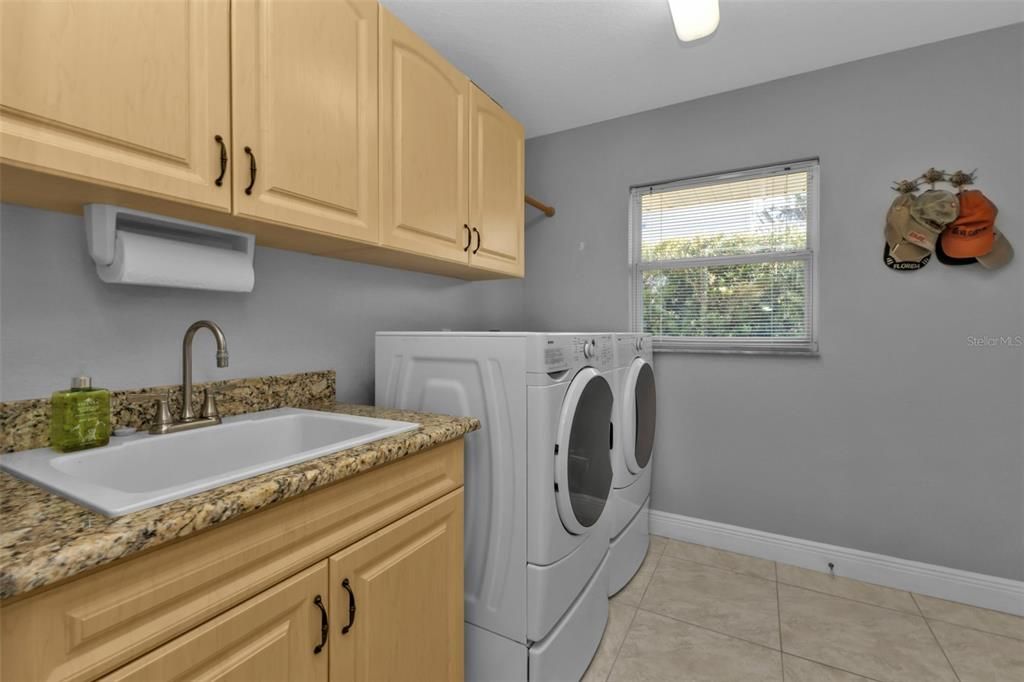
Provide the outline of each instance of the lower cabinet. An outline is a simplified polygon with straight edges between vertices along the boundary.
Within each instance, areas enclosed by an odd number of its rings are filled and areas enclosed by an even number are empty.
[[[103,678],[107,682],[197,679],[228,682],[273,682],[305,680],[427,682],[463,679],[463,492],[460,488],[241,604]]]
[[[410,682],[463,679],[463,442],[458,439],[281,503],[57,585],[0,603],[0,680],[7,682],[120,680],[230,680],[240,682],[362,680]]]

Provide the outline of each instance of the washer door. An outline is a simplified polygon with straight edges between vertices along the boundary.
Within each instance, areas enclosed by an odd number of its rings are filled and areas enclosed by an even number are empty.
[[[578,373],[571,382],[562,406],[555,449],[555,491],[558,513],[566,529],[573,534],[582,534],[599,520],[608,500],[613,478],[611,463],[611,421],[613,394],[606,379],[594,368],[585,368]]]
[[[632,474],[639,474],[649,463],[653,450],[656,420],[656,391],[653,370],[650,364],[642,358],[636,358],[628,370],[622,395],[623,399],[622,411],[624,431],[622,435],[626,466]]]

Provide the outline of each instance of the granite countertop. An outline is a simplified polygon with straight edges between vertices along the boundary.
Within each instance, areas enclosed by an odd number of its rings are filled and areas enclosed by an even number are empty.
[[[421,423],[420,429],[260,475],[179,500],[113,519],[108,518],[10,475],[0,472],[0,599],[8,599],[200,531],[270,505],[331,484],[455,439],[479,428],[479,420],[331,402],[305,406],[324,411]]]

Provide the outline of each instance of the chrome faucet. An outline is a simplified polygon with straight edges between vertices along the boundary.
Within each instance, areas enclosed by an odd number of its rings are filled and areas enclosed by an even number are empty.
[[[208,328],[214,336],[217,344],[216,361],[218,367],[227,367],[229,358],[225,337],[220,327],[212,321],[201,320],[192,324],[186,332],[183,341],[183,372],[182,393],[183,405],[180,419],[174,420],[169,409],[170,397],[167,393],[142,393],[125,396],[128,401],[141,403],[152,402],[158,403],[157,413],[153,424],[148,431],[153,434],[166,434],[219,424],[222,420],[218,413],[214,396],[208,388],[204,394],[203,406],[198,418],[195,414],[192,403],[192,343],[195,333],[202,328]]]
[[[214,336],[217,344],[216,359],[217,367],[223,368],[228,366],[229,356],[225,337],[222,330],[216,323],[206,320],[201,320],[192,324],[185,333],[183,340],[183,378],[182,385],[183,407],[179,423],[186,423],[197,422],[192,403],[192,341],[197,331],[202,328],[208,328]],[[218,424],[220,420],[212,394],[207,390],[204,397],[204,404],[199,419],[210,420],[208,424],[196,424],[196,426]]]

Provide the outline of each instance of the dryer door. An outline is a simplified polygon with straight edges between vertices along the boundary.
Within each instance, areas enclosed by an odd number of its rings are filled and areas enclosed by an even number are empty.
[[[573,534],[582,534],[599,520],[606,505],[612,484],[611,451],[611,415],[613,396],[610,386],[603,376],[594,368],[585,368],[576,375],[569,386],[562,406],[555,449],[555,493],[559,515],[565,528]]]
[[[628,370],[622,394],[623,398],[622,412],[624,432],[622,436],[626,467],[634,474],[639,474],[649,463],[653,450],[656,419],[656,391],[653,370],[650,364],[642,358],[636,358]]]

